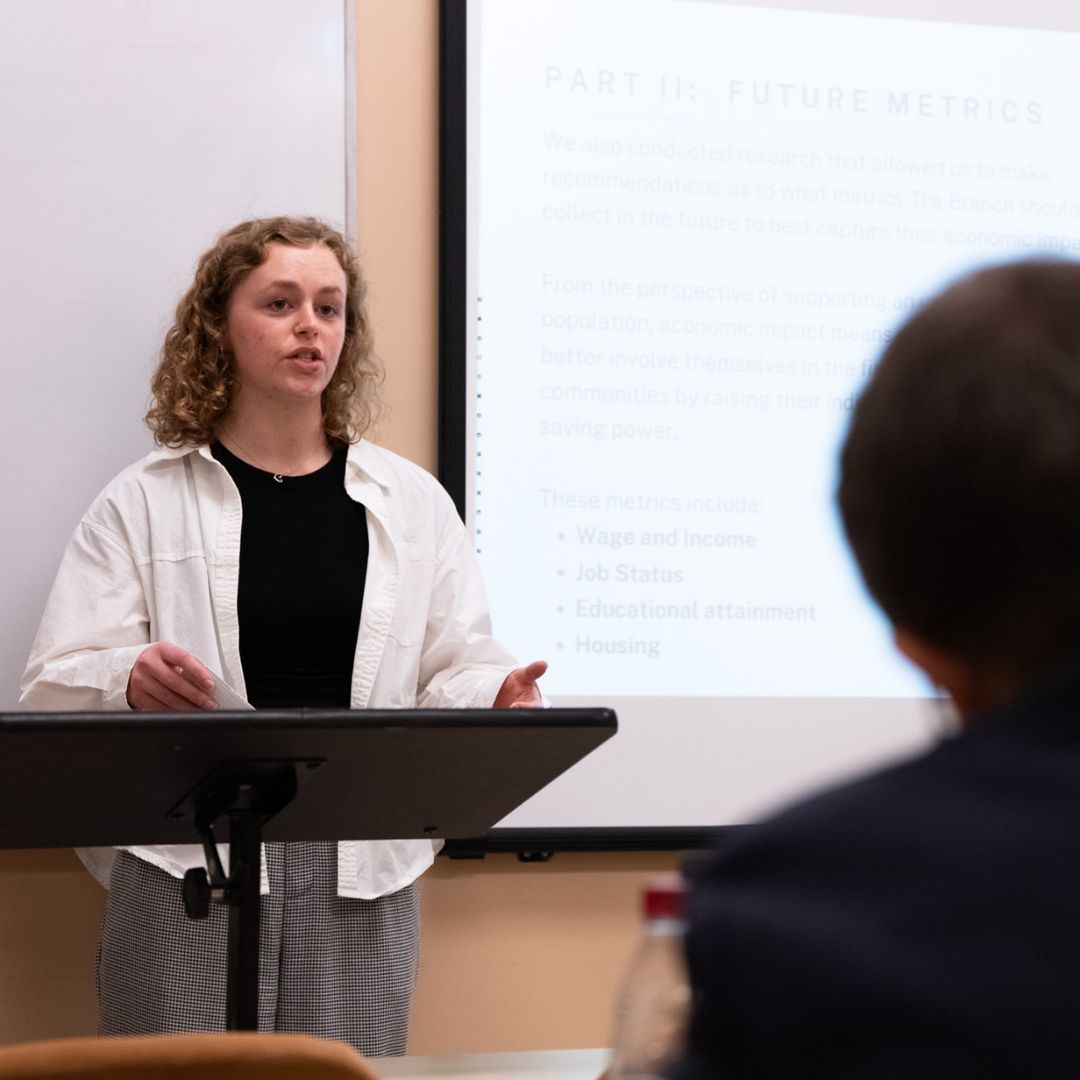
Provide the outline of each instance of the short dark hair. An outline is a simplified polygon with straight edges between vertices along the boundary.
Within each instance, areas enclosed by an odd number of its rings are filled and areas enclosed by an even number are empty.
[[[867,586],[893,624],[955,654],[975,669],[1025,679],[1080,646],[1080,265],[1064,261],[1027,261],[985,269],[954,284],[911,318],[892,339],[855,407],[842,453],[838,501],[846,533]]]

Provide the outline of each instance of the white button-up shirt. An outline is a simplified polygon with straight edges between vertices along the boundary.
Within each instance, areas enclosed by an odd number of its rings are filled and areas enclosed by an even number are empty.
[[[157,450],[121,473],[99,495],[78,526],[63,557],[21,684],[21,705],[32,710],[127,709],[126,688],[134,660],[149,643],[169,640],[196,656],[246,697],[240,658],[237,606],[242,509],[239,492],[225,468],[204,447]],[[362,440],[348,449],[345,484],[348,495],[366,507],[369,557],[351,687],[352,708],[489,707],[514,660],[492,636],[487,602],[471,542],[448,495],[427,472],[398,456]],[[398,890],[416,879],[433,861],[434,847],[428,840],[342,841],[338,858],[338,895],[370,899]],[[127,849],[176,877],[204,861],[200,845]],[[112,849],[85,849],[79,854],[104,885],[113,858]]]

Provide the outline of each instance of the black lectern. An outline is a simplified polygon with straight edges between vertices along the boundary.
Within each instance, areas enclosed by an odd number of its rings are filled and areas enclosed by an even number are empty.
[[[332,711],[304,710],[177,713],[0,713],[0,848],[107,846],[201,843],[206,851],[209,875],[190,871],[184,888],[188,913],[198,918],[211,897],[229,904],[228,1028],[254,1030],[257,1026],[260,850],[262,839],[299,841],[408,838],[467,838],[481,836],[508,813],[616,732],[615,714],[608,709]],[[230,873],[225,876],[215,847],[230,839]]]

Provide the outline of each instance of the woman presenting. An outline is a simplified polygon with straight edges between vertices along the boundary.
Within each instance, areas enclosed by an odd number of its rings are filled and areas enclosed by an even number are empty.
[[[246,222],[230,230],[202,258],[164,343],[147,420],[160,448],[113,479],[80,522],[63,558],[24,676],[21,701],[29,709],[213,709],[219,677],[259,708],[507,707],[538,705],[542,661],[521,669],[491,636],[488,608],[469,538],[444,490],[423,470],[361,438],[375,416],[381,370],[373,357],[360,268],[341,234],[313,218],[273,218]],[[434,860],[430,841],[266,844],[260,974],[260,1029],[305,1032],[346,1040],[368,1055],[403,1053],[419,943],[415,880]],[[188,868],[203,865],[201,847],[188,845],[80,853],[108,890],[98,960],[99,1029],[103,1035],[220,1029],[224,1027],[227,914],[215,904],[208,920],[190,921],[184,913],[180,879]]]

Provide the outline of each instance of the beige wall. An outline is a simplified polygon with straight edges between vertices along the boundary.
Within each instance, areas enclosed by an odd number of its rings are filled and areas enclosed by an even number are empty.
[[[410,1041],[413,1053],[606,1045],[611,995],[637,928],[637,896],[646,873],[676,864],[670,855],[558,855],[549,865],[519,864],[513,856],[490,857],[477,863],[440,861],[423,882],[423,952]],[[432,470],[436,464],[437,325],[438,33],[436,0],[358,0],[358,242],[371,284],[371,309],[377,345],[387,367],[386,396],[392,410],[379,440]]]
[[[675,855],[625,854],[557,854],[549,864],[520,864],[513,855],[490,856],[477,863],[454,863],[442,858],[423,880],[422,962],[410,1036],[411,1053],[608,1046],[611,1001],[639,929],[638,900],[642,881],[652,872],[677,867]]]
[[[369,305],[377,351],[386,365],[385,397],[391,412],[377,433],[380,442],[433,471],[436,466],[437,323],[438,77],[437,0],[357,0],[358,194],[358,248],[369,280]]]
[[[607,1039],[610,996],[637,929],[637,894],[646,873],[675,865],[672,856],[559,854],[550,864],[523,865],[509,855],[458,863],[442,859],[423,881],[423,950],[410,1047],[416,1052],[604,1045]],[[391,411],[379,434],[381,442],[432,469],[436,455],[437,169],[437,0],[357,0],[359,128],[358,154],[359,245],[371,282],[371,306],[378,347],[387,367],[386,397]],[[0,1042],[94,1032],[93,960],[104,893],[80,867],[72,852],[0,852]]]
[[[104,893],[70,851],[0,852],[0,1043],[68,1035],[94,1033],[94,995],[93,976],[96,932],[103,908]]]

